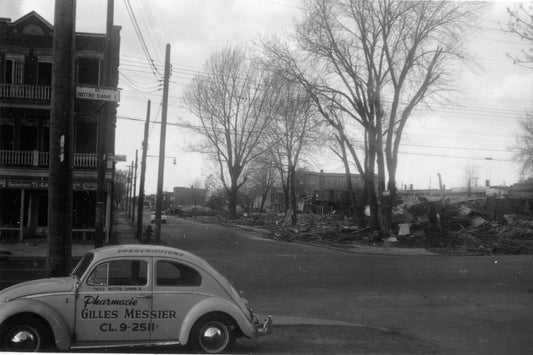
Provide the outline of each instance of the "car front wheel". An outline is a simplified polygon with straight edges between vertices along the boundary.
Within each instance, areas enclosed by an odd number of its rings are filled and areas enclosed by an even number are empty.
[[[190,342],[193,351],[214,354],[224,352],[231,348],[235,343],[236,338],[233,321],[224,316],[207,316],[198,320],[191,331]]]
[[[36,318],[28,317],[22,317],[7,322],[2,328],[0,336],[2,350],[9,352],[16,352],[21,351],[25,352],[42,351],[50,348],[52,336],[46,324],[42,321]]]

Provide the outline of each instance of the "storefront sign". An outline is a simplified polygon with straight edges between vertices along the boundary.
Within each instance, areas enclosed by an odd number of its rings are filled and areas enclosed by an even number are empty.
[[[11,189],[21,189],[44,190],[48,189],[48,181],[39,181],[17,180],[0,180],[0,188]],[[97,187],[97,184],[93,182],[73,182],[73,191],[96,191]]]

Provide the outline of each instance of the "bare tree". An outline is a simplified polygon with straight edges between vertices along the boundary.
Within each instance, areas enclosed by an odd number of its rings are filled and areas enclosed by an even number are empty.
[[[337,129],[344,142],[351,142],[350,137],[357,137],[364,147],[364,156],[358,158],[365,181],[367,202],[370,206],[372,227],[377,227],[379,219],[384,232],[390,228],[391,204],[380,210],[379,205],[387,176],[391,200],[395,198],[399,148],[404,129],[415,108],[437,93],[448,89],[457,64],[465,59],[463,40],[477,16],[480,5],[476,3],[430,1],[411,1],[313,0],[306,3],[303,20],[296,29],[296,52],[288,45],[274,41],[265,44],[269,54],[284,62],[289,69],[286,74],[308,90],[319,110],[330,124]],[[340,112],[357,124],[357,129],[349,132],[334,119],[334,111]]]
[[[530,3],[519,3],[512,8],[508,8],[509,20],[507,24],[507,31],[516,35],[521,39],[525,41],[528,48],[522,50],[520,54],[509,54],[515,64],[518,64],[529,69],[533,69],[533,5]],[[514,160],[522,164],[522,174],[533,173],[533,112],[527,112],[520,122],[520,131],[516,137],[516,144],[513,148],[517,151],[514,156]]]
[[[356,198],[355,189],[352,182],[352,176],[350,164],[350,158],[348,151],[354,149],[353,144],[347,140],[346,135],[337,133],[334,133],[335,143],[330,149],[342,160],[344,166],[346,177],[347,190],[352,209],[352,216],[355,221],[364,221],[363,214],[363,209],[360,202]],[[359,165],[358,170],[362,171],[358,158],[356,154],[351,154],[357,164]]]
[[[260,159],[255,160],[249,167],[249,180],[252,187],[261,199],[259,209],[260,212],[264,212],[267,199],[268,198],[277,179],[276,169],[275,168],[272,159],[268,159],[268,155],[266,155]]]
[[[291,215],[291,222],[294,226],[297,221],[297,193],[296,170],[304,154],[313,149],[313,145],[317,143],[320,137],[318,130],[320,127],[321,123],[312,107],[312,102],[309,94],[298,85],[290,82],[285,81],[281,87],[278,103],[279,110],[274,117],[268,131],[272,144],[276,164],[284,181],[284,186],[286,206],[286,213]]]
[[[522,40],[526,41],[527,49],[523,49],[520,54],[509,54],[515,63],[522,65],[528,68],[533,68],[533,45],[533,4],[531,3],[523,4],[525,3],[519,3],[512,8],[508,8],[509,20],[507,24],[507,31],[518,36]]]
[[[213,53],[204,65],[204,73],[197,75],[186,89],[183,97],[186,105],[198,120],[194,123],[184,123],[188,127],[205,139],[193,148],[198,151],[209,154],[218,164],[220,177],[228,197],[230,218],[236,218],[238,191],[247,180],[243,173],[247,165],[264,152],[259,143],[264,132],[268,126],[275,111],[278,92],[270,72],[266,71],[258,60],[247,56],[247,51],[241,47],[234,48],[230,46]]]
[[[466,190],[468,196],[471,196],[474,187],[477,187],[477,183],[479,168],[470,164],[469,164],[465,166],[464,173],[465,182]]]
[[[513,148],[516,152],[514,156],[514,160],[522,164],[522,174],[525,174],[533,172],[533,113],[529,112],[521,120],[519,124],[520,129],[520,133],[516,137],[516,143]]]

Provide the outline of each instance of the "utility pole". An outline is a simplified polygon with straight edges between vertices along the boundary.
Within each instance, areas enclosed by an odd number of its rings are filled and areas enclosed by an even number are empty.
[[[159,163],[157,188],[155,217],[155,221],[154,244],[160,244],[161,215],[162,207],[162,201],[165,155],[166,133],[168,99],[170,68],[170,44],[166,45],[164,81],[162,108],[161,129],[160,140]]]
[[[48,244],[47,259],[47,272],[50,277],[67,276],[71,270],[72,240],[73,186],[72,182],[73,164],[73,146],[72,142],[73,132],[75,85],[75,30],[76,0],[55,0],[53,51],[53,65],[50,128],[50,143],[48,205],[48,229],[47,240]]]
[[[142,144],[141,171],[140,176],[139,197],[138,202],[137,225],[136,238],[140,241],[145,242],[142,240],[143,232],[143,219],[144,197],[144,189],[145,181],[146,165],[148,142],[149,127],[150,119],[151,102],[152,101],[148,100],[147,105],[147,109],[146,120],[144,130],[144,138]]]
[[[444,187],[442,183],[442,178],[440,173],[437,173],[439,182],[439,188],[441,197],[441,201],[444,201]]]
[[[131,218],[132,202],[132,185],[133,165],[134,165],[133,161],[130,163],[132,164],[128,166],[128,177],[127,181],[128,181],[127,188],[128,202],[129,200],[127,211],[127,216]]]
[[[133,176],[133,191],[132,210],[132,218],[131,220],[133,224],[135,221],[135,208],[136,192],[137,178],[138,158],[138,150],[136,150],[135,161],[135,163],[133,171],[134,171]]]
[[[97,164],[97,184],[96,199],[95,222],[95,232],[94,247],[97,248],[104,245],[105,233],[104,234],[105,216],[106,187],[105,178],[107,167],[107,144],[108,120],[110,119],[111,105],[108,101],[105,105],[104,115],[100,114],[98,116]],[[106,86],[111,86],[112,58],[111,59],[112,45],[112,38],[114,11],[114,0],[108,0],[107,5],[106,34],[106,39],[104,69],[104,82]],[[111,189],[107,192],[110,193]]]

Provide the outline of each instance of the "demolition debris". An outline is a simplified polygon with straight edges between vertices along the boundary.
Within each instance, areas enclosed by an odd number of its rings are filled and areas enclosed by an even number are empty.
[[[387,236],[366,227],[361,227],[349,222],[347,218],[335,213],[325,215],[299,214],[297,226],[289,225],[283,215],[273,214],[256,214],[243,217],[234,223],[271,229],[273,239],[285,241],[295,241],[329,245],[344,248],[352,248],[358,245],[385,246],[403,248],[424,248],[437,253],[478,255],[501,254],[511,255],[524,254],[529,255],[533,254],[533,216],[529,208],[530,202],[526,200],[518,200],[488,197],[488,198],[467,198],[434,202],[419,198],[397,205],[393,210],[393,231]]]

